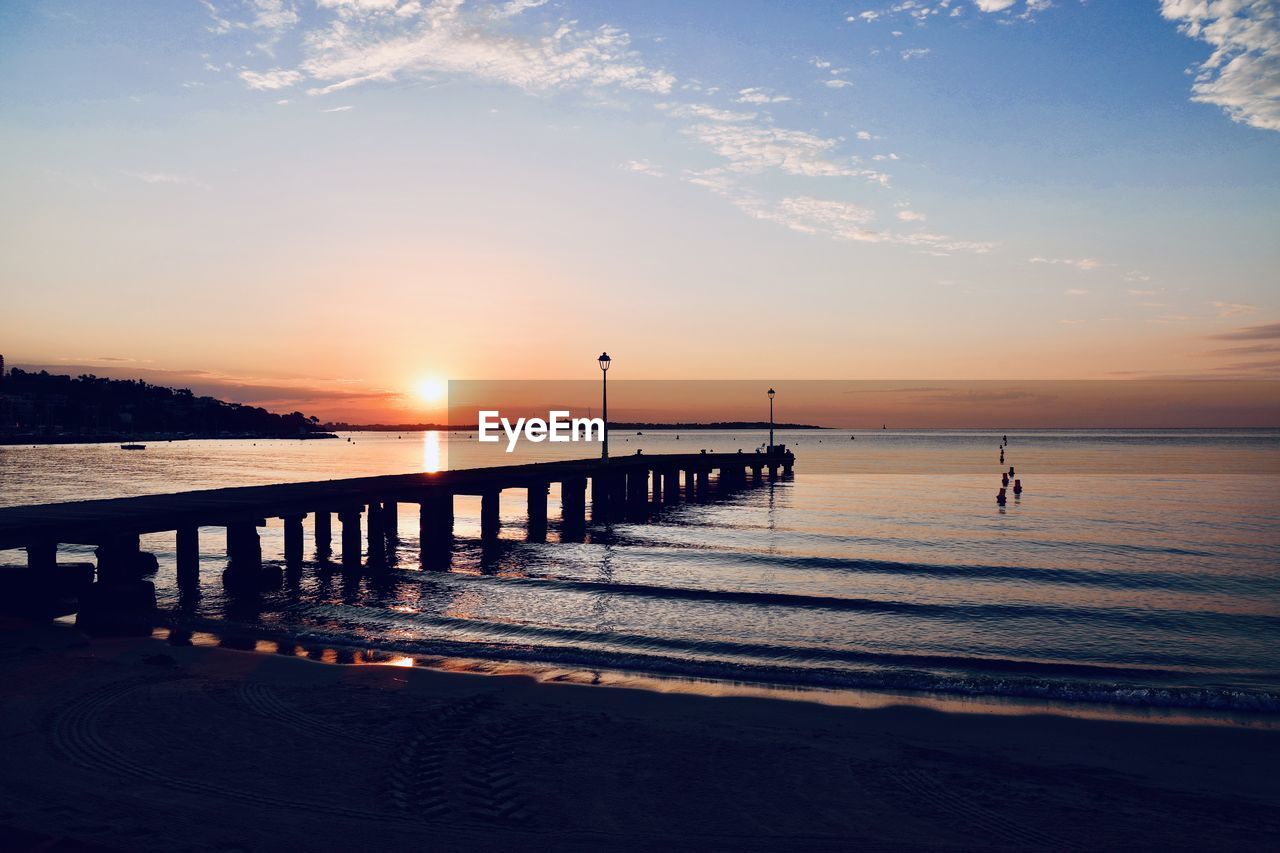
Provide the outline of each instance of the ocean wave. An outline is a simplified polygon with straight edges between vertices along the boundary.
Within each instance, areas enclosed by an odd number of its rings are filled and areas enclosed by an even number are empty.
[[[941,673],[910,669],[879,669],[857,670],[679,658],[573,647],[554,647],[438,639],[409,641],[401,638],[383,638],[374,643],[355,643],[347,631],[254,629],[252,635],[301,644],[346,647],[365,645],[382,651],[426,657],[454,657],[680,677],[779,686],[892,691],[976,697],[1031,699],[1067,703],[1103,704],[1160,709],[1207,710],[1265,714],[1280,714],[1280,693],[1234,688],[1144,684],[1137,681],[1111,681],[1026,674],[991,675],[980,672]],[[183,621],[180,627],[222,633],[246,629],[220,622],[208,623]],[[961,658],[972,666],[975,659]]]

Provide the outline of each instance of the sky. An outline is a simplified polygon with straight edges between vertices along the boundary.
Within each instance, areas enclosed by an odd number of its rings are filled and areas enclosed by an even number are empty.
[[[1117,379],[1163,377],[1280,378],[1280,5],[1274,0],[915,0],[846,3],[337,0],[141,0],[129,3],[10,0],[0,5],[0,346],[9,366],[147,379],[253,404],[357,422],[427,420],[447,379],[591,379],[606,348],[618,379]]]

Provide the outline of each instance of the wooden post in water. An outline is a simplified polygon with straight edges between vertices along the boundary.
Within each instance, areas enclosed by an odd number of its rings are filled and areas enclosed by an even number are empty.
[[[350,508],[339,511],[338,517],[342,526],[341,537],[342,563],[345,568],[359,568],[361,561],[361,510],[357,508]]]
[[[528,485],[527,490],[528,517],[527,532],[528,541],[541,542],[546,540],[547,529],[548,483],[539,481]]]
[[[591,476],[591,493],[592,515],[593,519],[598,522],[608,521],[611,505],[613,487],[608,473],[604,470],[598,470]],[[571,505],[570,498],[566,497],[566,489],[569,481],[564,481],[562,485],[562,518],[566,518]]]
[[[585,531],[586,477],[576,477],[567,479],[561,482],[561,538],[570,541],[581,541]],[[593,516],[597,511],[595,501],[595,485],[600,475],[593,479]]]
[[[419,522],[420,554],[424,565],[433,568],[448,568],[452,551],[454,514],[453,509],[453,495],[449,493],[433,493],[426,494],[420,504]]]
[[[381,502],[373,501],[368,504],[367,521],[367,563],[372,566],[380,566],[385,563],[386,553],[386,534],[384,524],[385,515]]]
[[[51,571],[57,568],[57,543],[46,540],[31,543],[26,546],[28,568],[34,571]]]
[[[481,541],[489,541],[497,538],[500,527],[500,498],[501,490],[491,490],[483,493],[481,503]]]
[[[314,511],[314,541],[317,556],[326,561],[331,554],[332,544],[332,533],[331,529],[332,517],[330,511],[326,509]]]
[[[385,501],[383,505],[382,517],[386,538],[393,541],[398,540],[398,504],[394,501]]]
[[[176,530],[176,545],[177,581],[180,589],[198,588],[200,563],[198,526],[193,525],[184,525]]]
[[[284,552],[286,564],[291,567],[301,566],[303,556],[303,539],[304,535],[302,515],[283,516],[284,526]]]
[[[680,500],[680,470],[675,468],[669,468],[664,471],[663,476],[663,503],[670,505],[677,504]]]

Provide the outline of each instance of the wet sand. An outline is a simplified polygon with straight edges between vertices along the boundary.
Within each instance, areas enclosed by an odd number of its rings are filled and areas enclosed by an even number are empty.
[[[1075,719],[1051,715],[956,714],[905,706],[868,710],[769,699],[668,694],[386,666],[336,666],[295,658],[203,647],[175,647],[154,639],[89,639],[66,625],[4,625],[0,633],[4,759],[0,767],[0,850],[280,851],[469,849],[799,849],[1154,848],[1275,849],[1280,842],[1280,731]]]

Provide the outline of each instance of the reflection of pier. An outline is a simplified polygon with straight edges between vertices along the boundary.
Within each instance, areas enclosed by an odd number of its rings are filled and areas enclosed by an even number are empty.
[[[341,561],[347,567],[385,565],[388,543],[398,540],[399,503],[417,503],[420,508],[420,538],[425,565],[446,564],[452,550],[455,494],[481,496],[481,540],[496,540],[501,525],[499,495],[506,489],[526,489],[528,510],[527,537],[533,541],[545,541],[548,530],[548,493],[558,483],[561,503],[560,540],[581,541],[586,536],[589,483],[592,521],[644,521],[655,509],[685,501],[711,498],[713,472],[717,494],[790,473],[795,455],[780,446],[765,454],[701,454],[615,457],[607,462],[582,460],[264,486],[256,486],[104,500],[0,508],[0,549],[26,548],[30,571],[56,570],[59,544],[97,545],[97,585],[136,584],[155,559],[140,551],[140,534],[175,531],[178,580],[182,587],[198,586],[201,527],[226,528],[228,587],[259,589],[264,571],[258,530],[270,516],[283,519],[285,566],[302,564],[305,517],[312,515],[316,554],[323,561],[332,555],[332,519],[335,514],[341,527],[339,542]]]

